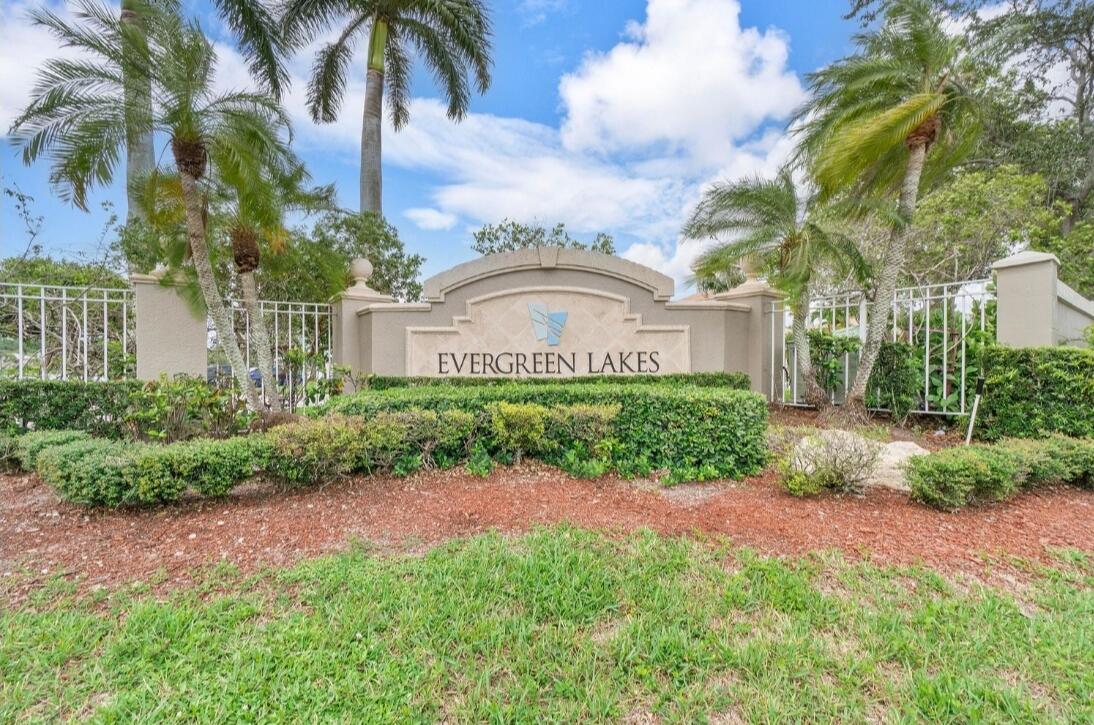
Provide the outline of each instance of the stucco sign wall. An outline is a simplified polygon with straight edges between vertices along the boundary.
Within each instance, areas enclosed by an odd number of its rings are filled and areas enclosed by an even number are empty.
[[[545,286],[506,290],[467,300],[465,315],[454,317],[449,327],[406,327],[406,374],[414,376],[570,376],[592,374],[661,374],[691,371],[689,325],[644,325],[641,316],[630,311],[628,298],[595,289]]]

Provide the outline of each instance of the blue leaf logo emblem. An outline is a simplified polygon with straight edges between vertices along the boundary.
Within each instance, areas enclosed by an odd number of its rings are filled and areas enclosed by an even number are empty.
[[[563,311],[549,312],[546,304],[536,303],[529,303],[528,308],[536,341],[545,342],[550,346],[556,346],[560,344],[560,338],[567,319],[567,312]]]

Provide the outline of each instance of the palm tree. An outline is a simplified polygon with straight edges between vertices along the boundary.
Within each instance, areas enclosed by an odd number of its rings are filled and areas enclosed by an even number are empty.
[[[333,209],[334,186],[309,189],[304,186],[309,177],[304,165],[283,148],[276,158],[269,159],[263,174],[256,179],[251,173],[236,173],[237,169],[225,169],[218,180],[232,207],[228,227],[228,236],[253,339],[263,383],[263,395],[273,413],[282,410],[273,364],[273,353],[267,326],[258,299],[255,272],[260,264],[262,243],[275,254],[282,250],[288,237],[284,216],[287,211],[313,212]]]
[[[51,179],[62,195],[85,209],[88,190],[111,182],[135,118],[168,137],[179,180],[191,257],[205,304],[242,394],[254,411],[261,408],[259,396],[246,368],[213,271],[206,242],[205,209],[207,195],[202,183],[210,166],[220,172],[260,179],[265,163],[283,150],[289,132],[288,120],[280,106],[267,94],[244,92],[217,93],[212,85],[217,54],[197,24],[185,21],[169,9],[149,8],[142,19],[147,51],[143,57],[126,54],[122,24],[106,6],[85,0],[80,3],[82,16],[93,19],[113,62],[50,60],[40,72],[31,103],[12,126],[13,137],[23,146],[24,162],[31,163],[44,154],[52,161]],[[126,106],[130,97],[124,92],[127,71],[151,79],[152,114],[148,117]],[[89,27],[67,24],[56,18],[58,31],[74,36],[89,34]]]
[[[151,125],[152,81],[146,71],[149,66],[146,18],[155,12],[178,12],[178,0],[121,0],[120,23],[111,22],[111,13],[103,13],[103,7],[80,0],[76,5],[77,24],[68,24],[52,10],[43,6],[28,13],[32,23],[44,27],[57,37],[62,46],[80,51],[81,62],[104,68],[116,68],[121,74],[124,99],[120,106],[127,111],[125,144],[127,221],[144,220],[138,187],[147,176],[155,171],[153,133]],[[282,63],[283,53],[277,21],[260,0],[214,0],[219,12],[238,37],[240,48],[253,74],[270,92],[279,97],[287,85],[288,75]],[[50,63],[56,69],[64,63],[60,59]]]
[[[698,280],[725,277],[745,258],[758,259],[768,271],[771,283],[786,294],[793,316],[792,331],[798,366],[806,386],[806,402],[821,409],[829,406],[829,397],[814,374],[806,325],[810,306],[810,285],[814,272],[827,264],[861,279],[866,276],[866,264],[853,242],[826,221],[815,197],[805,199],[797,193],[790,170],[784,167],[773,179],[755,177],[732,182],[718,182],[708,189],[681,231],[689,239],[714,238],[727,234],[740,235],[731,241],[721,243],[701,255],[692,268]]]
[[[311,41],[317,35],[338,26],[342,32],[317,53],[308,90],[308,107],[315,122],[333,123],[337,117],[356,40],[368,31],[366,87],[361,135],[360,212],[382,213],[381,174],[381,120],[385,82],[388,87],[388,107],[395,130],[408,123],[413,49],[431,70],[447,100],[449,119],[462,120],[470,103],[469,72],[474,74],[476,89],[483,94],[490,84],[491,50],[491,24],[484,0],[289,0],[283,17],[284,37],[297,47]]]
[[[852,418],[865,416],[865,389],[886,333],[896,285],[905,260],[907,227],[913,218],[920,187],[952,168],[974,144],[980,127],[977,107],[963,80],[966,68],[963,38],[946,34],[942,24],[944,16],[927,0],[895,0],[886,4],[880,28],[856,36],[857,53],[809,75],[811,98],[796,115],[796,132],[800,138],[799,156],[810,166],[824,196],[843,194],[850,196],[897,195],[896,213],[875,284],[873,311],[855,379],[847,396],[845,415]]]

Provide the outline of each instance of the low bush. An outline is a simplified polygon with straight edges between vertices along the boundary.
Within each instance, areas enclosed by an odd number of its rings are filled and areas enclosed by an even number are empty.
[[[483,418],[492,404],[503,402],[512,405],[534,404],[548,408],[579,405],[619,407],[609,429],[616,448],[614,460],[647,462],[653,469],[690,470],[712,467],[719,477],[732,477],[759,472],[766,459],[765,431],[767,420],[767,406],[762,396],[749,391],[683,386],[584,384],[560,385],[487,385],[460,387],[432,386],[366,392],[335,399],[312,414],[319,415],[333,413],[371,418],[379,413],[411,409],[462,410]]]
[[[200,439],[164,446],[149,446],[136,462],[135,499],[141,503],[173,502],[188,488],[202,495],[213,497],[226,495],[238,485],[266,467],[270,454],[268,438],[262,434],[228,439]]]
[[[0,432],[0,473],[18,469],[19,465],[17,454],[17,450],[18,436],[11,434]]]
[[[97,436],[120,438],[125,434],[125,415],[129,407],[130,395],[142,386],[138,381],[98,382],[40,380],[0,380],[0,430],[12,431],[83,430]]]
[[[1043,437],[1056,433],[1077,437],[1094,437],[1094,350],[1069,347],[1013,348],[990,346],[984,351],[985,389],[976,431],[980,439],[995,440],[1007,437]]]
[[[303,421],[276,427],[266,434],[269,442],[269,454],[266,468],[269,473],[293,484],[307,484],[348,473],[358,466],[364,449],[364,420],[340,416],[332,416],[327,418]]]
[[[486,410],[489,421],[489,437],[499,451],[508,456],[518,463],[526,452],[535,455],[542,455],[552,451],[555,441],[547,436],[548,408],[532,403],[512,403],[501,401],[487,404]]]
[[[1006,440],[999,443],[950,448],[929,455],[912,458],[908,464],[907,477],[915,499],[940,509],[953,510],[969,505],[1006,498],[1022,488],[1055,483],[1094,487],[1094,440],[1056,436],[1042,440]]]
[[[783,484],[790,493],[797,496],[816,495],[825,491],[844,493],[862,493],[866,482],[876,469],[881,449],[879,444],[855,433],[837,430],[828,430],[805,436],[792,448],[780,467]]]
[[[573,378],[514,378],[492,377],[443,377],[369,376],[363,380],[364,387],[376,391],[413,387],[470,387],[523,385],[530,386],[578,384],[647,385],[664,385],[675,386],[686,385],[747,390],[751,388],[749,375],[742,372],[701,372],[697,373],[675,373],[659,375],[592,375]]]
[[[144,451],[144,445],[89,438],[43,449],[37,458],[36,471],[42,479],[67,500],[81,505],[117,507],[121,505],[140,502],[134,485],[137,460]]]
[[[1004,499],[1016,491],[1024,479],[1021,456],[1001,447],[979,445],[946,449],[929,455],[914,457],[908,461],[907,476],[913,499],[944,510],[953,510],[972,504]]]
[[[87,432],[78,430],[44,430],[28,433],[18,437],[15,444],[15,457],[22,469],[26,471],[32,471],[36,469],[38,455],[45,449],[91,438]]]

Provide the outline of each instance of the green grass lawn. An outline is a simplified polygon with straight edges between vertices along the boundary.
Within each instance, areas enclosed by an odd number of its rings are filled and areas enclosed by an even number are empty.
[[[1061,552],[1057,567],[1037,570],[1019,598],[993,588],[951,583],[931,571],[852,564],[830,554],[780,561],[718,544],[644,534],[617,540],[561,526],[514,539],[487,535],[435,549],[424,557],[375,555],[363,548],[246,578],[224,568],[202,575],[199,585],[160,598],[138,588],[77,598],[59,582],[15,610],[0,610],[0,720],[7,722],[77,717],[103,721],[301,722],[482,721],[612,721],[650,713],[667,721],[756,720],[1093,721],[1094,717],[1094,561],[1079,552]]]

